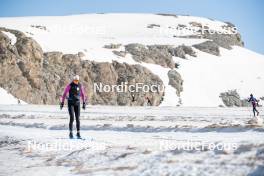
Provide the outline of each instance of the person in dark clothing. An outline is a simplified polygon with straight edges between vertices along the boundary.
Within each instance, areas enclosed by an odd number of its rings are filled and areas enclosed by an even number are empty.
[[[145,98],[147,102],[147,106],[152,106],[151,99],[150,101],[149,97],[146,96]]]
[[[131,95],[132,99],[132,102],[135,102],[135,94],[133,94]]]
[[[69,137],[72,138],[73,138],[72,130],[73,128],[74,116],[75,116],[76,123],[77,135],[76,133],[77,138],[81,138],[80,133],[80,101],[81,103],[80,98],[82,99],[83,105],[82,107],[85,111],[86,105],[86,99],[84,90],[83,86],[79,83],[79,77],[78,75],[74,76],[73,81],[69,84],[66,87],[63,94],[62,99],[60,106],[61,110],[63,108],[65,99],[68,93],[68,110],[70,118],[69,125]]]
[[[249,97],[248,102],[251,102],[253,109],[253,114],[255,118],[255,114],[257,111],[257,117],[259,115],[259,111],[255,108],[258,106],[258,100],[252,95],[254,94],[250,94],[250,99]]]

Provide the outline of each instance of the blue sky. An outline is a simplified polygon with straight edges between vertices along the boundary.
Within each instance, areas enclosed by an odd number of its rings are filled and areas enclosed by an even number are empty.
[[[229,21],[235,24],[239,29],[246,47],[254,51],[264,54],[264,47],[263,45],[264,37],[263,33],[264,29],[264,20],[262,19],[264,16],[264,0],[42,0],[44,1],[36,0],[0,0],[0,17],[32,16],[42,16],[65,15],[85,13],[99,13],[103,12],[106,13],[115,12],[122,13],[120,12],[133,13],[162,13],[185,14],[196,16],[201,16],[225,21]]]

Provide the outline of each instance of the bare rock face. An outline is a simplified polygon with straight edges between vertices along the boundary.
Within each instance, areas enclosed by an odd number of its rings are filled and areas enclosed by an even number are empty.
[[[30,59],[28,60],[34,62],[36,61],[41,63],[43,58],[43,53],[42,49],[38,43],[33,39],[29,37],[27,37],[19,38],[21,37],[17,38],[17,43],[16,41],[15,47],[17,48],[19,56],[25,59]]]
[[[3,33],[1,33],[0,38],[0,54],[8,54],[5,52],[9,51],[6,49],[12,49],[9,47],[13,47],[11,45],[11,40]]]
[[[235,107],[233,106],[240,107],[246,107],[250,106],[250,103],[245,99],[241,99],[237,91],[235,90],[229,90],[229,91],[221,93],[220,96],[220,97],[225,105],[228,107]]]
[[[27,78],[27,79],[30,83],[31,87],[41,90],[42,82],[41,74],[40,70],[42,66],[43,57],[43,53],[42,49],[38,43],[33,39],[29,37],[17,37],[17,41],[15,44],[15,46],[18,52],[18,54],[21,59],[22,60],[18,62],[18,65],[21,71],[22,71],[22,75]]]
[[[23,38],[27,36],[22,32],[17,30],[9,29],[4,27],[0,27],[0,31],[2,31],[9,32],[13,34],[18,38]]]
[[[38,97],[38,92],[41,88],[41,75],[39,71],[42,65],[42,58],[43,54],[41,49],[37,43],[33,39],[29,38],[19,32],[19,31],[4,29],[3,31],[9,32],[13,34],[17,37],[17,41],[14,46],[10,44],[10,40],[6,40],[6,36],[0,31],[1,45],[0,43],[1,48],[0,61],[1,69],[1,73],[0,86],[11,92],[14,96],[19,97],[24,100],[28,100],[28,102],[37,103],[39,102],[32,97]],[[36,91],[32,91],[32,89],[36,89]]]
[[[149,24],[148,23],[147,28],[151,28],[160,27],[160,25],[156,24]]]
[[[185,59],[186,59],[186,55],[190,55],[191,56],[196,57],[196,54],[192,48],[193,47],[182,45],[179,46],[175,48],[171,47],[168,49],[170,54],[173,56],[179,57]]]
[[[213,55],[220,56],[220,52],[219,47],[215,42],[211,41],[207,41],[199,44],[193,45],[193,47],[202,51]]]
[[[244,46],[244,42],[242,40],[240,33],[237,32],[237,33],[233,30],[230,29],[235,29],[235,25],[229,22],[225,22],[227,23],[221,27],[224,29],[229,29],[229,33],[227,34],[216,31],[209,30],[209,26],[204,26],[200,23],[194,22],[190,22],[190,25],[194,27],[198,27],[200,29],[196,31],[201,33],[197,34],[199,35],[176,36],[174,37],[183,38],[202,38],[210,40],[199,44],[194,45],[192,46],[204,52],[218,56],[220,56],[219,49],[219,47],[222,47],[226,49],[232,49],[232,46],[239,46],[243,47]],[[204,29],[201,28],[203,27]]]
[[[104,45],[104,48],[109,49],[117,49],[121,47],[123,45],[121,44],[116,44],[110,43],[112,44]]]
[[[236,45],[237,46],[242,46],[242,47],[244,46],[244,42],[243,42],[240,34],[239,33],[235,34],[220,34],[216,33],[212,34],[206,33],[204,34],[204,38],[209,39],[216,43],[218,46],[228,49],[232,49],[232,46]]]
[[[175,70],[170,70],[168,73],[169,81],[169,85],[170,85],[176,89],[176,93],[179,97],[180,95],[180,94],[183,90],[183,81],[181,75]]]
[[[118,51],[114,50],[112,51],[113,53],[114,54],[120,57],[125,57],[127,53],[124,51]]]
[[[240,33],[236,32],[235,33],[236,26],[233,24],[229,22],[225,22],[226,24],[222,26],[222,28],[227,30],[226,31],[230,33],[226,33],[226,34],[222,32],[222,33],[218,31],[214,31],[210,29],[209,28],[208,26],[204,26],[200,23],[194,22],[190,22],[190,26],[191,25],[194,27],[198,27],[201,33],[200,35],[186,36],[184,37],[189,38],[197,38],[197,36],[200,36],[202,38],[209,39],[214,42],[219,46],[228,49],[232,49],[232,45],[233,47],[235,45],[244,47],[244,43],[242,40]],[[204,29],[201,28],[203,27]],[[228,30],[230,31],[227,31]],[[201,32],[202,31],[204,32]]]
[[[95,90],[95,83],[112,86],[124,84],[133,85],[136,83],[141,83],[145,85],[150,85],[157,84],[163,87],[163,83],[158,76],[155,75],[147,69],[139,65],[130,65],[116,62],[110,63],[100,63],[82,60],[80,54],[64,54],[60,52],[50,52],[44,53],[38,43],[31,38],[18,31],[5,29],[0,28],[0,71],[1,75],[0,80],[0,88],[1,86],[16,97],[29,103],[38,104],[58,104],[59,101],[65,87],[71,80],[73,75],[80,74],[81,82],[84,86],[90,103],[93,104],[116,105],[144,105],[146,95],[152,101],[152,105],[156,106],[160,104],[163,96],[164,96],[163,92],[145,92],[141,91],[134,93],[127,91],[119,92],[115,90],[108,92]],[[17,42],[12,46],[10,40],[1,30],[10,32],[17,37]],[[132,102],[132,93],[134,98]]]
[[[140,44],[129,44],[125,46],[126,51],[131,54],[132,54],[134,60],[138,62],[143,62],[161,65],[161,66],[165,67],[174,68],[175,63],[173,62],[171,54],[168,51],[167,47],[165,46],[159,45],[155,45],[147,46]]]
[[[126,91],[119,92],[115,89],[107,90],[100,91],[100,85],[105,86],[118,86],[123,84],[132,85],[136,83],[142,83],[145,85],[149,85],[158,84],[163,86],[163,84],[159,77],[150,72],[149,70],[139,65],[130,65],[123,63],[115,62],[111,63],[105,62],[100,62],[100,63],[88,61],[83,61],[75,55],[64,55],[58,52],[51,53],[45,53],[45,62],[43,63],[48,63],[48,65],[44,66],[44,70],[45,74],[43,76],[45,82],[52,81],[52,85],[46,84],[49,91],[49,95],[52,91],[53,96],[46,95],[46,102],[53,102],[52,96],[59,98],[61,95],[65,86],[74,74],[79,74],[81,78],[82,83],[86,89],[87,95],[91,104],[118,105],[143,105],[145,100],[145,96],[150,97],[153,102],[153,105],[159,105],[164,92],[151,92],[145,93],[141,91],[133,94],[136,95],[135,102],[132,102],[132,92]],[[61,63],[59,62],[61,58]],[[95,87],[98,86],[98,89]]]
[[[182,45],[177,47],[175,47],[168,45],[150,45],[146,46],[141,44],[129,44],[125,46],[126,51],[132,55],[134,60],[138,62],[143,62],[161,65],[161,66],[171,68],[175,68],[175,64],[172,58],[172,56],[180,57],[185,59],[186,58],[186,54],[196,57],[196,55],[192,48],[187,46]]]

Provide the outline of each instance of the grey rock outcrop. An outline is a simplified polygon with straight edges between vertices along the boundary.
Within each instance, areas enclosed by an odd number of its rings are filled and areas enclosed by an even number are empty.
[[[112,44],[104,45],[104,48],[111,49],[117,49],[123,45],[121,44],[116,44],[110,43]]]
[[[143,62],[161,65],[162,66],[164,67],[175,68],[175,63],[172,58],[172,56],[175,56],[180,57],[185,59],[187,54],[195,57],[196,55],[192,48],[184,45],[181,45],[177,47],[175,47],[168,45],[150,45],[146,46],[141,44],[129,44],[125,46],[126,51],[132,55],[134,60],[138,62]]]
[[[192,48],[193,47],[183,45],[179,45],[181,46],[178,46],[175,48],[172,47],[168,48],[169,52],[172,56],[180,57],[181,58],[186,59],[186,55],[190,55],[191,56],[196,57],[196,54]]]
[[[119,51],[113,50],[112,52],[116,55],[120,57],[125,57],[127,53],[126,51]]]
[[[228,49],[232,49],[232,46],[236,45],[239,46],[244,46],[244,42],[242,40],[240,33],[232,31],[231,32],[231,28],[235,28],[235,25],[229,22],[226,22],[226,25],[222,26],[222,28],[225,28],[226,26],[226,30],[229,30],[229,34],[220,33],[219,31],[214,31],[207,26],[206,25],[204,26],[200,23],[194,22],[190,22],[190,24],[191,26],[201,28],[197,31],[200,32],[200,37],[202,38],[209,39],[216,43],[219,46]],[[186,38],[192,38],[191,36],[186,36]],[[195,35],[193,38],[196,38]],[[209,31],[210,29],[210,33]]]
[[[212,41],[206,41],[206,42],[193,46],[200,50],[212,54],[219,56],[220,56],[219,47],[222,47],[226,49],[232,49],[232,45],[233,47],[234,45],[243,47],[244,46],[244,42],[243,42],[240,34],[239,33],[233,34],[220,34],[216,32],[213,34],[206,32],[203,36],[203,38],[209,39]],[[199,45],[202,45],[200,48]]]
[[[203,37],[207,39],[209,39],[216,43],[218,46],[228,49],[232,49],[232,46],[236,45],[238,46],[242,46],[242,47],[244,46],[244,42],[243,42],[240,34],[239,33],[235,34],[221,34],[215,33],[213,34],[205,33]]]
[[[129,44],[125,46],[126,51],[131,54],[132,54],[134,60],[138,62],[143,62],[161,65],[161,66],[165,67],[174,68],[175,64],[170,53],[169,54],[167,46],[159,45],[155,45],[147,46],[140,44]]]
[[[200,27],[201,29],[202,25],[203,24],[193,21],[188,23],[193,27]]]
[[[220,52],[219,47],[214,41],[206,41],[204,42],[199,44],[193,45],[193,47],[202,51],[213,55],[220,56]]]
[[[196,31],[199,33],[196,35],[179,36],[175,36],[175,37],[184,38],[201,38],[211,40],[200,44],[192,45],[201,51],[206,52],[215,55],[219,56],[221,54],[216,50],[219,50],[218,47],[222,47],[228,49],[232,49],[232,45],[233,47],[234,45],[243,47],[244,46],[244,42],[242,40],[240,33],[231,30],[231,28],[235,28],[235,25],[229,22],[226,22],[226,25],[222,26],[222,28],[229,30],[229,34],[221,33],[218,31],[212,31],[208,26],[204,26],[200,23],[194,22],[190,22],[190,26],[198,28],[200,29]],[[203,46],[198,46],[201,45]]]
[[[146,28],[150,28],[159,27],[161,26],[157,24],[150,24],[146,26],[148,27]]]
[[[152,92],[142,93],[144,92],[135,93],[135,102],[132,103],[131,92],[128,91],[123,93],[115,91],[111,92],[100,92],[94,90],[94,83],[101,83],[104,85],[119,85],[123,82],[125,82],[129,85],[137,83],[141,83],[149,85],[156,84],[163,86],[163,83],[160,78],[147,69],[139,65],[130,65],[116,62],[110,63],[99,63],[81,59],[82,54],[64,54],[60,52],[48,52],[44,53],[39,45],[34,39],[27,37],[19,31],[4,29],[4,30],[12,33],[17,36],[17,41],[15,45],[11,45],[10,38],[0,31],[0,70],[1,74],[0,81],[0,87],[5,89],[16,97],[29,103],[38,104],[58,104],[61,95],[62,95],[64,87],[68,84],[74,74],[79,74],[88,96],[90,104],[121,105],[143,105],[145,100],[145,96],[149,97],[153,103],[154,106],[159,105],[163,96],[163,92]]]
[[[180,94],[183,90],[183,80],[180,74],[175,70],[170,70],[168,73],[169,81],[169,85],[170,85],[176,89],[176,92],[177,96],[180,96]]]
[[[32,25],[29,27],[35,28],[46,31],[48,31],[46,26],[38,25]]]
[[[230,107],[235,107],[233,106],[240,107],[246,107],[250,106],[250,103],[246,100],[248,99],[241,99],[240,96],[236,90],[229,90],[229,91],[221,93],[219,97],[220,97],[225,105],[225,106]]]

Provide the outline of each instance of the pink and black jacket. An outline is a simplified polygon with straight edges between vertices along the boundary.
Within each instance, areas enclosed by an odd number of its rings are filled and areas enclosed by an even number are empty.
[[[73,83],[68,84],[65,89],[62,97],[62,103],[64,103],[66,96],[68,100],[68,104],[74,105],[78,105],[80,102],[80,97],[82,100],[82,102],[86,102],[85,92],[83,86],[79,83],[80,84],[76,84],[72,82]],[[67,96],[68,93],[68,98]]]

